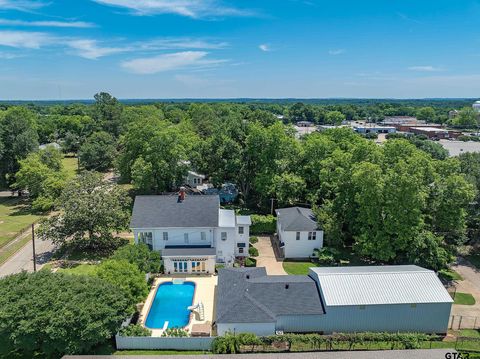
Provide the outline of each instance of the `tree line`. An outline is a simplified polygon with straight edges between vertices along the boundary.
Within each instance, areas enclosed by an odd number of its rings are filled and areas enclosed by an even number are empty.
[[[288,116],[298,117],[311,104],[165,103],[126,106],[107,93],[99,93],[92,105],[56,105],[36,112],[21,106],[13,106],[0,113],[1,182],[11,188],[28,190],[36,208],[46,210],[58,205],[64,206],[70,193],[75,193],[74,183],[65,191],[68,181],[62,168],[60,155],[52,149],[38,150],[38,142],[58,141],[65,153],[77,153],[83,170],[104,171],[114,168],[119,172],[122,182],[131,184],[136,194],[154,194],[177,190],[189,168],[207,174],[214,185],[232,181],[242,193],[238,204],[254,212],[269,212],[272,198],[276,207],[290,206],[299,204],[312,206],[324,230],[327,245],[334,247],[350,246],[360,255],[372,261],[390,263],[416,263],[435,269],[443,268],[450,261],[458,245],[477,239],[479,175],[470,168],[479,168],[480,158],[475,155],[449,159],[439,145],[425,139],[391,138],[382,147],[348,129],[335,129],[313,134],[297,139]],[[327,108],[332,117],[354,118],[345,111],[351,104],[317,105],[317,111]],[[363,111],[372,106],[384,115],[392,108],[410,106],[381,103],[357,107]],[[279,118],[279,113],[287,114],[286,119]],[[431,112],[421,107],[415,111]],[[434,111],[447,111],[444,106]]]

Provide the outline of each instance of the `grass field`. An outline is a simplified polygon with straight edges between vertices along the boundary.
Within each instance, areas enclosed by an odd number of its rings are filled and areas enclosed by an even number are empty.
[[[314,263],[310,262],[296,262],[284,261],[283,263],[283,267],[287,274],[294,275],[304,275],[308,274],[309,270],[310,267],[314,267],[316,266]]]
[[[62,163],[64,167],[67,172],[69,177],[73,177],[77,172],[77,158],[73,157],[65,157],[62,159]]]
[[[97,266],[92,264],[82,264],[72,268],[58,269],[58,272],[75,275],[94,275],[97,269]]]
[[[31,212],[28,202],[25,199],[16,197],[2,197],[0,200],[0,249],[7,244],[18,235],[19,232],[41,218],[41,216]]]
[[[475,299],[470,293],[466,293],[456,292],[454,296],[454,304],[463,305],[473,305],[476,303]]]

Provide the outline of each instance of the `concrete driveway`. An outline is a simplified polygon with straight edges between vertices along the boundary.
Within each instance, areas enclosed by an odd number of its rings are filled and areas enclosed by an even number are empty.
[[[252,246],[258,249],[259,255],[256,259],[257,259],[257,267],[265,267],[268,275],[287,275],[283,268],[282,261],[278,260],[275,256],[270,237],[258,237],[259,241]]]
[[[468,261],[460,257],[459,256],[457,265],[452,266],[453,271],[454,270],[462,276],[464,280],[458,282],[456,286],[457,292],[470,293],[474,296],[476,303],[475,305],[453,305],[451,315],[460,315],[474,317],[479,317],[478,321],[480,322],[480,271]]]

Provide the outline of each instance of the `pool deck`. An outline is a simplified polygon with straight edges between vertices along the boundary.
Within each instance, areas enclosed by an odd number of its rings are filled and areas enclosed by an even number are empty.
[[[192,305],[202,302],[204,306],[204,320],[200,321],[196,312],[192,312],[190,321],[186,328],[186,330],[190,332],[193,324],[204,324],[208,322],[213,323],[214,299],[215,288],[217,284],[218,277],[213,275],[169,275],[167,276],[162,276],[155,279],[151,290],[140,313],[138,323],[145,326],[145,324],[150,307],[153,302],[157,287],[165,282],[170,282],[176,279],[195,283],[195,291]],[[152,329],[152,336],[157,337],[161,336],[163,332],[163,329]]]

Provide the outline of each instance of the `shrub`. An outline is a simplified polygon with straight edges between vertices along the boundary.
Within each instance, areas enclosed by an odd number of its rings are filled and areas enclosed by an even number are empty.
[[[129,263],[137,265],[139,269],[143,272],[148,273],[160,273],[162,266],[161,256],[159,252],[150,250],[147,245],[143,244],[131,244],[120,248],[116,250],[111,259],[120,260],[127,260]]]
[[[315,250],[315,254],[317,257],[318,263],[324,265],[330,265],[338,263],[338,258],[340,253],[337,249],[328,247],[323,247],[325,248],[317,249]]]
[[[189,337],[188,332],[181,328],[168,328],[162,333],[162,337]]]
[[[133,306],[142,301],[143,301],[148,294],[148,287],[146,282],[145,273],[140,271],[136,265],[132,264],[125,260],[106,260],[99,265],[96,272],[97,276],[113,284],[117,287],[123,290],[128,301]]]
[[[250,244],[254,244],[258,242],[258,237],[252,236],[249,240]]]
[[[252,223],[250,230],[250,233],[255,235],[260,234],[274,234],[276,230],[276,218],[271,215],[251,215]]]
[[[133,312],[122,290],[107,282],[93,276],[75,276],[45,271],[30,274],[25,272],[6,277],[0,281],[0,358],[20,357],[25,358],[59,358],[66,354],[87,354],[95,347],[108,341],[119,329],[124,318]]]
[[[258,250],[254,247],[250,246],[249,249],[249,255],[253,257],[257,257],[259,254]]]
[[[136,324],[131,324],[127,326],[122,328],[119,333],[122,336],[130,336],[147,337],[151,336],[152,332],[151,330],[140,325]]]
[[[246,258],[245,262],[245,266],[248,267],[256,267],[256,263],[257,263],[256,259],[252,258]]]

